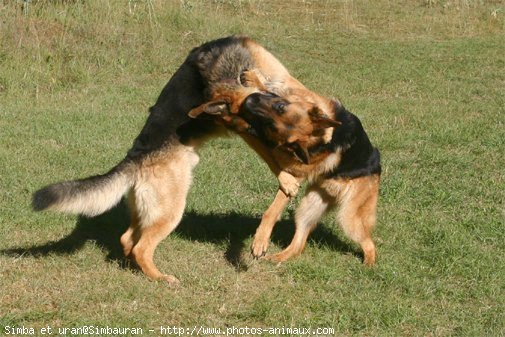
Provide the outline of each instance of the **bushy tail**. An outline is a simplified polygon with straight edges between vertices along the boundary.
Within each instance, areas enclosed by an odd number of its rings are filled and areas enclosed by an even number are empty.
[[[132,161],[125,159],[107,173],[102,175],[98,175],[82,179],[62,182],[50,185],[39,190],[33,194],[32,204],[33,210],[40,211],[48,209],[71,213],[82,214],[88,216],[95,216],[105,212],[117,204],[121,198],[128,190],[133,185],[135,180],[136,166]]]

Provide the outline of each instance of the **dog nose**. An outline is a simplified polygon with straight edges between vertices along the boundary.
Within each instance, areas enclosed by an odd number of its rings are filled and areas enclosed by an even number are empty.
[[[254,93],[248,96],[245,101],[245,105],[250,108],[256,106],[260,104],[262,100],[265,101],[265,99],[268,103],[270,99],[280,97],[275,94],[268,92],[264,92],[260,93]]]
[[[255,93],[248,96],[247,97],[245,101],[245,104],[249,106],[251,105],[255,105],[259,103],[260,99],[260,95],[257,93]]]
[[[254,108],[255,107],[259,104],[260,100],[260,94],[258,93],[253,93],[246,98],[245,103],[246,107],[250,108]]]
[[[262,113],[264,102],[262,102],[263,98],[263,95],[259,93],[256,93],[249,95],[244,102],[243,106],[244,106],[245,110],[242,110],[247,113],[243,117],[247,119],[246,115],[247,116],[251,118],[253,117],[257,118],[259,117],[263,117],[263,113]],[[248,120],[249,124],[250,123],[252,122]]]

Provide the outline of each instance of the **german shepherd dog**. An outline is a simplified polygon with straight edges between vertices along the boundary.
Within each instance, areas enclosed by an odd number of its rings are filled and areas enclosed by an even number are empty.
[[[182,218],[188,193],[192,179],[192,171],[199,161],[197,150],[208,139],[226,133],[226,128],[220,123],[199,118],[195,119],[189,117],[188,112],[212,99],[210,89],[214,83],[238,83],[240,75],[245,69],[256,69],[268,79],[271,87],[280,91],[288,89],[292,92],[301,92],[304,100],[314,101],[322,109],[332,110],[332,105],[330,101],[310,92],[298,81],[292,77],[286,69],[272,54],[247,37],[231,36],[206,43],[192,50],[182,64],[163,89],[155,104],[151,107],[147,121],[123,160],[105,174],[53,184],[43,188],[33,194],[32,207],[38,211],[47,209],[91,216],[95,216],[113,208],[126,193],[131,217],[131,224],[120,240],[125,256],[131,258],[149,278],[174,283],[178,282],[174,276],[161,273],[153,262],[154,251],[159,243],[176,228]],[[295,195],[298,189],[298,180],[281,169],[282,160],[273,160],[271,150],[255,135],[244,133],[242,137],[266,162],[281,184],[276,199],[286,204],[290,195]],[[269,209],[263,218],[262,223],[270,222]]]
[[[254,86],[263,92],[251,93],[240,86],[233,88],[216,83],[212,100],[190,111],[190,117],[195,118],[203,114],[215,115],[228,127],[239,133],[256,134],[264,143],[269,153],[269,160],[273,161],[285,172],[289,173],[300,181],[309,179],[309,186],[295,214],[296,231],[291,244],[281,252],[265,257],[273,261],[281,262],[302,252],[309,235],[325,212],[334,206],[338,206],[337,218],[346,235],[361,246],[364,254],[364,264],[373,265],[376,260],[376,250],[371,234],[376,222],[376,212],[381,171],[379,150],[373,147],[358,118],[347,110],[337,101],[332,101],[332,110],[324,112],[313,98],[315,94],[300,89],[294,90],[284,87],[280,91],[278,83],[271,85],[258,69],[243,72],[242,84]],[[274,225],[286,205],[287,196],[279,192],[257,229],[252,248],[252,254],[257,258],[265,254]],[[266,91],[276,91],[282,96]]]

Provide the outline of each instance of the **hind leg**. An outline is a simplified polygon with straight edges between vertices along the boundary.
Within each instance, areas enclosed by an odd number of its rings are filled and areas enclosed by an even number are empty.
[[[182,218],[192,177],[192,170],[198,161],[198,156],[188,147],[179,146],[160,158],[151,159],[149,163],[145,164],[132,191],[134,196],[132,225],[123,236],[121,240],[126,251],[132,241],[131,257],[145,274],[153,280],[165,280],[171,283],[178,283],[177,279],[173,276],[160,273],[153,260],[155,250],[158,244],[176,228]],[[134,223],[138,220],[138,226]]]
[[[364,255],[364,264],[371,266],[376,262],[376,249],[371,235],[376,222],[376,212],[378,196],[379,180],[378,176],[370,176],[356,179],[350,181],[351,186],[342,195],[340,201],[340,207],[338,213],[338,218],[341,226],[345,234],[352,240],[360,245]]]
[[[131,251],[134,245],[133,235],[135,231],[135,227],[134,226],[133,228],[131,224],[130,226],[125,233],[121,236],[120,241],[123,251],[125,257],[129,257],[131,253]]]
[[[137,235],[139,228],[139,217],[135,200],[135,194],[133,190],[129,190],[127,201],[130,213],[130,225],[125,233],[121,236],[120,241],[125,257],[130,257],[131,252],[138,239]]]
[[[140,238],[133,248],[131,254],[135,262],[148,277],[154,280],[164,280],[172,284],[180,283],[175,276],[163,274],[155,265],[153,259],[155,250],[158,244],[174,230],[178,224],[182,216],[184,205],[181,205],[176,208],[172,214],[166,214],[159,218],[153,223],[144,228],[139,229]]]
[[[296,228],[294,236],[292,241],[288,247],[279,253],[267,256],[264,258],[276,262],[281,262],[298,255],[302,253],[309,235],[317,225],[317,223],[329,207],[329,202],[324,196],[324,192],[317,187],[313,187],[305,195],[296,211],[295,218]]]

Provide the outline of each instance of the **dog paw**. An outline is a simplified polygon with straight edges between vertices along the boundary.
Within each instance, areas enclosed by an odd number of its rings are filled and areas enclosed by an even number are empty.
[[[363,240],[361,243],[361,247],[363,251],[364,257],[363,262],[365,265],[370,267],[374,265],[376,261],[376,251],[375,246],[371,238],[370,238]]]
[[[264,256],[261,258],[269,261],[273,263],[281,263],[287,260],[288,258],[281,252],[282,253],[278,253]]]
[[[248,70],[250,69],[246,69],[241,72],[240,77],[240,82],[243,86],[248,87],[254,87],[259,88],[263,87],[261,78],[265,78],[263,76],[258,70],[254,69]]]
[[[266,239],[262,238],[261,239],[255,236],[253,243],[251,247],[251,253],[254,258],[260,258],[266,254],[268,247],[269,243],[269,239],[267,237]]]
[[[295,197],[299,191],[300,185],[298,181],[295,177],[288,173],[283,171],[282,170],[279,174],[278,178],[280,190],[281,189],[287,196],[291,197]]]
[[[172,275],[168,275],[166,274],[162,276],[160,280],[163,281],[167,282],[170,286],[176,287],[180,285],[180,281],[174,276]]]
[[[255,82],[251,81],[251,71],[246,69],[247,70],[244,70],[240,73],[239,80],[242,85],[248,87],[253,87]]]
[[[278,253],[265,256],[262,258],[272,262],[277,263],[285,262],[287,260],[300,254],[302,250],[300,247],[294,247],[288,246],[288,248],[287,248],[282,251]]]
[[[371,253],[365,253],[364,257],[363,262],[366,266],[370,267],[374,266],[376,261],[376,257],[375,252]]]

